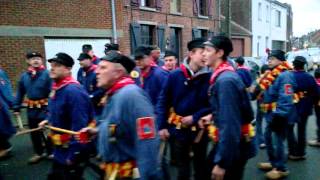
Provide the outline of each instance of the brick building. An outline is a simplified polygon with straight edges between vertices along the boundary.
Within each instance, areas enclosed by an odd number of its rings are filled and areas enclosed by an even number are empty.
[[[252,44],[252,27],[251,23],[252,15],[250,9],[252,8],[251,1],[249,0],[230,0],[231,10],[230,17],[231,15],[231,29],[230,31],[231,35],[231,39],[233,43],[234,49],[230,56],[232,57],[243,56],[252,56],[252,50],[251,52]],[[225,20],[224,15],[226,14],[225,10],[226,2],[225,0],[221,0],[221,5],[222,27],[224,27]]]
[[[178,53],[181,59],[187,52],[187,42],[197,37],[208,37],[218,32],[218,16],[216,8],[216,1],[212,0],[153,0],[126,0],[124,6],[124,32],[130,32],[130,37],[126,36],[124,38],[124,43],[125,47],[130,46],[131,52],[137,45],[149,45],[156,44],[163,50],[166,48],[172,49]],[[128,48],[125,53],[130,53]]]
[[[0,67],[7,71],[12,81],[16,81],[20,73],[26,66],[25,61],[25,53],[30,50],[34,50],[39,51],[48,58],[53,57],[54,54],[60,51],[74,51],[70,54],[75,58],[80,54],[82,43],[88,43],[95,44],[100,48],[95,50],[98,54],[103,54],[103,44],[109,41],[112,37],[112,21],[110,0],[94,0],[90,1],[82,0],[65,1],[57,0],[44,1],[32,0],[16,1],[6,0],[2,0],[0,7],[0,51],[2,55],[2,59],[0,62]],[[116,11],[121,13],[123,7],[120,3],[116,3]],[[120,28],[118,32],[120,39],[120,44],[123,32]],[[121,16],[117,16],[119,22],[122,20]]]
[[[63,51],[68,53],[76,59],[80,52],[82,44],[88,43],[93,45],[95,53],[99,56],[103,55],[103,45],[108,42],[115,40],[112,31],[112,19],[111,0],[94,0],[88,1],[82,0],[64,1],[58,0],[44,1],[32,0],[16,1],[2,0],[0,8],[0,51],[2,55],[2,59],[0,62],[0,67],[7,71],[12,81],[16,81],[20,73],[26,68],[25,59],[25,53],[30,50],[36,50],[41,52],[48,58],[52,57],[58,52]],[[162,49],[169,48],[179,53],[180,59],[187,53],[186,43],[195,37],[208,37],[218,32],[218,12],[215,0],[115,0],[117,41],[120,45],[121,51],[128,55],[139,45],[157,45]],[[77,62],[74,72],[76,72],[79,65]]]

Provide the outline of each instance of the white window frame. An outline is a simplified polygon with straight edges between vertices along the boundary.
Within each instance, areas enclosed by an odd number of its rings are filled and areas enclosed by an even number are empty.
[[[261,21],[262,19],[262,4],[260,1],[258,4],[258,20]]]
[[[275,26],[277,27],[281,27],[281,11],[279,10],[275,10]]]
[[[266,5],[266,22],[269,23],[270,21],[270,15],[269,17],[270,11],[270,6],[268,5]]]

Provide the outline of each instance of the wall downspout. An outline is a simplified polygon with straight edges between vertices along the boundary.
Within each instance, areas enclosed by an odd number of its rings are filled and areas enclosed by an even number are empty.
[[[116,43],[118,42],[117,31],[116,20],[115,5],[115,0],[111,0],[112,16],[112,27],[113,39],[113,43],[117,44]]]

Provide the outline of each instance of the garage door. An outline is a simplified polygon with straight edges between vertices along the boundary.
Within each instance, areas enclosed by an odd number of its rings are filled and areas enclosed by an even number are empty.
[[[244,40],[239,38],[232,38],[233,47],[233,51],[230,56],[233,57],[243,56],[244,52]]]
[[[49,59],[53,57],[59,52],[63,52],[68,54],[75,59],[75,64],[72,69],[72,75],[75,79],[76,78],[78,70],[79,70],[80,66],[77,59],[79,55],[82,51],[82,45],[85,44],[90,44],[93,46],[93,50],[96,56],[100,57],[104,56],[104,46],[106,43],[110,43],[110,39],[63,39],[61,38],[57,39],[53,39],[49,38],[51,39],[45,39],[45,50],[46,58]],[[47,61],[47,65],[48,69],[50,69],[50,65]]]

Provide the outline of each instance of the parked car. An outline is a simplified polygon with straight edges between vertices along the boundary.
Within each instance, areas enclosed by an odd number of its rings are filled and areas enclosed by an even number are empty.
[[[315,67],[313,67],[314,62],[313,57],[309,54],[307,50],[300,50],[298,51],[291,51],[286,54],[286,58],[288,62],[292,65],[292,63],[295,57],[297,56],[301,56],[305,57],[307,62],[306,69],[307,70],[311,70]]]
[[[315,69],[319,67],[320,65],[320,49],[319,47],[315,47],[313,48],[308,48],[307,51],[312,57],[313,59],[313,69]]]

